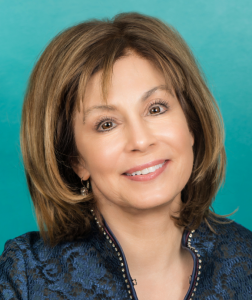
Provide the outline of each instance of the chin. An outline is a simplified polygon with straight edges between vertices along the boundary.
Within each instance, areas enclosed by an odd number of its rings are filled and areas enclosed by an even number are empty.
[[[172,200],[162,199],[154,199],[153,198],[146,200],[147,199],[143,199],[142,201],[139,201],[139,200],[133,203],[130,203],[131,208],[137,210],[152,210],[154,211],[158,209],[164,209],[164,207],[169,206],[170,203],[171,205]]]

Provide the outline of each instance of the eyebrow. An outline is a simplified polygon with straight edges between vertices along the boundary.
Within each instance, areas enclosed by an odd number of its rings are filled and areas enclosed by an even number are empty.
[[[159,85],[147,91],[141,96],[140,100],[142,103],[146,101],[150,96],[158,90],[163,90],[168,91],[170,95],[174,97],[174,94],[173,94],[171,89],[166,85]],[[86,110],[83,115],[83,123],[85,123],[85,121],[90,112],[95,110],[112,111],[116,111],[117,109],[115,106],[111,105],[95,105]]]

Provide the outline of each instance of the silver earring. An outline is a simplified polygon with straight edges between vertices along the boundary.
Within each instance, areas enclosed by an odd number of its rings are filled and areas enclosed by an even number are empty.
[[[81,195],[83,196],[87,196],[89,193],[89,178],[87,181],[86,187],[83,183],[83,181],[81,177],[81,182],[83,186],[80,190]]]

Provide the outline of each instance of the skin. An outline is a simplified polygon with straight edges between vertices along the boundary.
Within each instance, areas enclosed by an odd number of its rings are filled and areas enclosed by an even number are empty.
[[[79,164],[74,164],[73,168],[80,178],[86,180],[90,177],[94,196],[97,202],[97,206],[123,248],[132,278],[137,278],[136,292],[140,300],[173,299],[183,299],[189,287],[188,277],[192,273],[193,261],[190,253],[181,247],[183,228],[176,227],[171,215],[177,215],[181,204],[181,192],[188,181],[192,171],[193,163],[193,150],[194,138],[189,129],[185,116],[177,98],[171,86],[164,89],[156,89],[143,102],[142,97],[149,91],[156,87],[165,86],[164,76],[152,63],[131,51],[128,55],[116,61],[114,65],[111,85],[106,103],[115,109],[94,109],[87,113],[93,106],[105,105],[101,92],[101,71],[97,72],[88,83],[84,101],[81,105],[81,110],[76,112],[74,123],[74,130],[76,145],[80,155]],[[122,175],[130,168],[153,161],[158,159],[168,159],[169,163],[163,172],[154,179],[147,181],[133,181]],[[102,116],[114,119],[105,121],[97,129],[96,124]]]

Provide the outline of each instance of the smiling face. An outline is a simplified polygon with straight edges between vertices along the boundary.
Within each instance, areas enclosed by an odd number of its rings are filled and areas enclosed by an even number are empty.
[[[74,131],[77,149],[80,155],[80,164],[72,166],[76,173],[85,180],[90,177],[93,192],[101,211],[110,206],[137,211],[150,209],[171,203],[175,199],[181,202],[181,192],[191,175],[193,163],[193,137],[189,130],[185,116],[174,91],[166,85],[163,74],[149,61],[132,53],[127,56],[123,57],[116,61],[113,67],[112,80],[106,104],[104,103],[101,92],[101,71],[97,72],[88,83],[83,103],[80,112],[77,111],[74,121]],[[136,172],[145,169],[142,173]],[[152,165],[153,168],[145,170]]]

